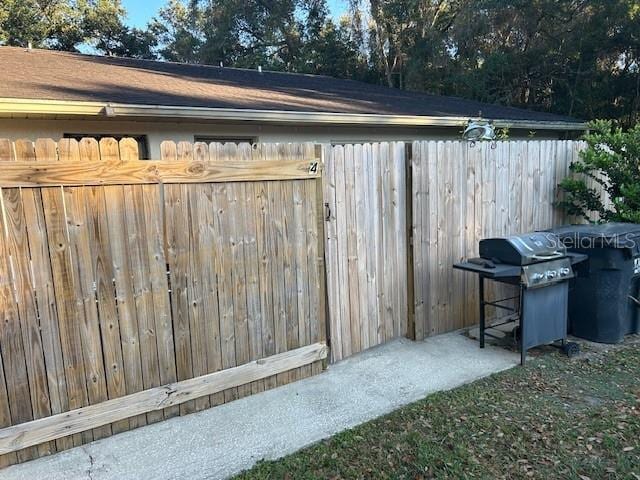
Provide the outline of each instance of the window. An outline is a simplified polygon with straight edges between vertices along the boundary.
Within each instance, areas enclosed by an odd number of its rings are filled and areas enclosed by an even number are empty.
[[[244,143],[248,143],[252,145],[257,142],[257,137],[240,137],[210,136],[194,135],[194,142],[214,143],[233,143],[237,144]]]
[[[145,135],[117,134],[102,134],[80,133],[65,133],[62,137],[75,139],[79,141],[83,138],[90,137],[94,138],[98,141],[103,138],[113,138],[119,141],[123,138],[128,137],[135,139],[138,144],[139,160],[145,160],[149,159],[149,152],[147,136]]]

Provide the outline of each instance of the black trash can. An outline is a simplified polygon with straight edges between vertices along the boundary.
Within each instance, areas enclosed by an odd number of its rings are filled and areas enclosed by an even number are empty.
[[[598,225],[570,225],[551,230],[559,236],[569,251],[588,255],[589,259],[576,269],[577,276],[572,283],[569,294],[569,332],[575,336],[596,342],[607,343],[618,343],[623,341],[625,334],[640,333],[640,297],[639,293],[640,275],[640,224],[618,223],[609,223]]]

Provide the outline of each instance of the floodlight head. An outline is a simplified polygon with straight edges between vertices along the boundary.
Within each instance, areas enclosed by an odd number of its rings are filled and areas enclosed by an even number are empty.
[[[493,140],[496,138],[494,127],[490,123],[486,123],[473,121],[469,121],[469,122],[463,133],[463,138],[470,141]]]

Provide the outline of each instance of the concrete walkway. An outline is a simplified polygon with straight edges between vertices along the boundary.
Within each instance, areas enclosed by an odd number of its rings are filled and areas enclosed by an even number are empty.
[[[377,417],[437,391],[449,389],[516,365],[519,355],[495,347],[479,350],[477,342],[457,334],[447,334],[416,343],[401,339],[373,349],[332,366],[320,375],[192,415],[172,419],[114,436],[77,448],[0,471],[2,480],[35,479],[62,480],[214,479],[225,478],[250,467],[259,460],[279,458],[336,433]]]

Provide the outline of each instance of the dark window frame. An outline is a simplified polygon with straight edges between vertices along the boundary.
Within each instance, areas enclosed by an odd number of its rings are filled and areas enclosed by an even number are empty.
[[[130,134],[108,133],[64,133],[62,138],[71,138],[79,141],[83,138],[94,138],[98,141],[103,138],[113,138],[119,141],[123,138],[134,138],[138,144],[138,152],[140,160],[150,160],[149,151],[150,153],[149,147],[148,136],[145,134]]]
[[[194,143],[198,142],[205,143],[236,143],[234,144],[247,143],[253,145],[258,142],[258,137],[252,136],[238,136],[212,135],[194,135]]]

